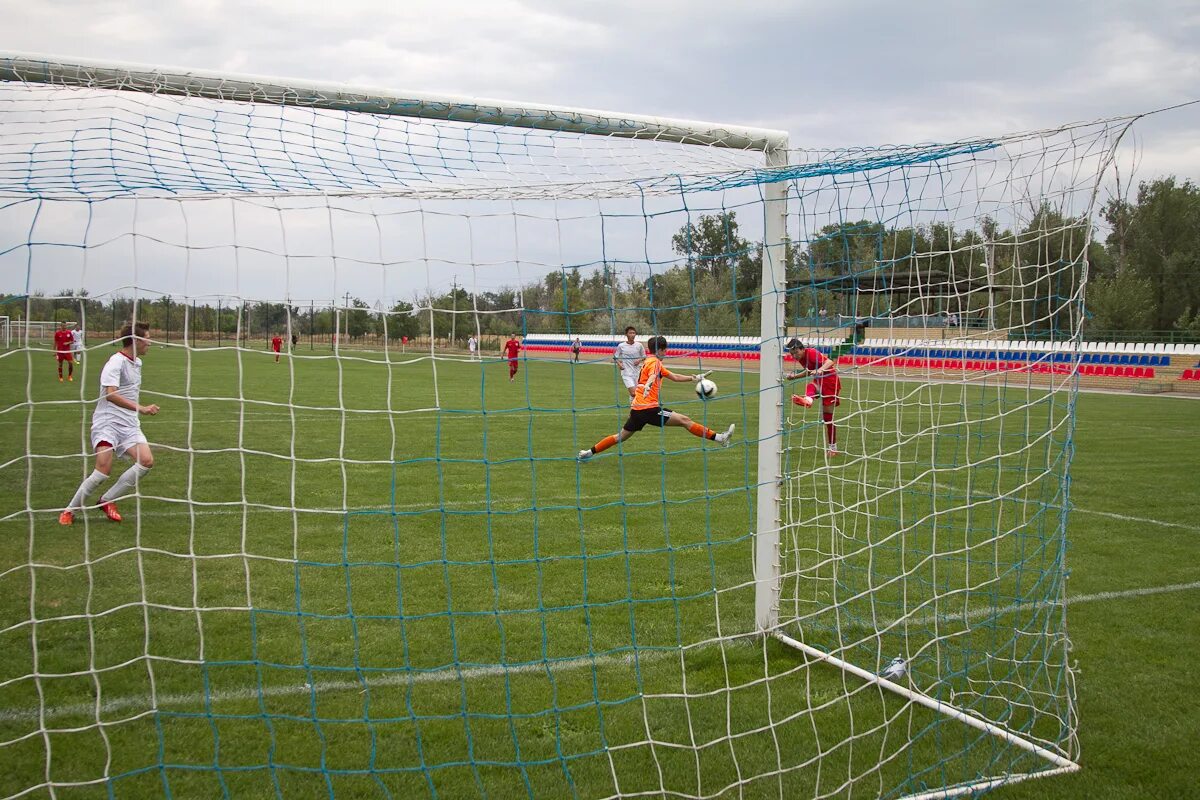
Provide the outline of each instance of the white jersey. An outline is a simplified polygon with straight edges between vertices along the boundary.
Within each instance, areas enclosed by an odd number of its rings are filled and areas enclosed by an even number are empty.
[[[639,375],[641,363],[646,358],[646,350],[644,344],[637,342],[630,344],[624,341],[618,344],[614,352],[614,357],[620,367],[623,377],[632,378],[635,384]]]
[[[93,417],[92,425],[93,431],[114,428],[138,428],[140,424],[137,412],[119,406],[107,400],[105,387],[116,386],[119,394],[137,406],[139,402],[142,374],[142,360],[138,358],[130,358],[121,350],[109,357],[102,371],[100,379],[101,391]]]
[[[72,342],[72,349],[77,350],[82,350],[84,342],[84,332],[80,329],[71,330]]]
[[[475,352],[477,346],[476,339],[472,337],[468,341],[468,346],[471,353]]]

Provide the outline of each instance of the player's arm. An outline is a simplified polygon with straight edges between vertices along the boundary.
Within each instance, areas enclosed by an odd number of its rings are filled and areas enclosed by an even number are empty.
[[[155,404],[147,405],[139,405],[118,393],[118,386],[104,386],[105,399],[117,406],[138,413],[146,415],[156,415],[159,411],[159,406]]]
[[[698,382],[711,374],[711,370],[692,375],[683,375],[670,372],[664,367],[662,371],[663,376],[675,382]]]
[[[820,378],[824,377],[835,370],[836,366],[834,361],[827,357],[825,357],[820,365],[812,374],[814,378]]]

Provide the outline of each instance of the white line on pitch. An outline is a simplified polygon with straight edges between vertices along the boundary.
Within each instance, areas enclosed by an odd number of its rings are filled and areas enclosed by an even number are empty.
[[[318,682],[313,687],[303,684],[211,692],[207,696],[212,703],[255,699],[260,696],[268,697],[309,694],[314,691],[364,690],[369,687],[402,686],[429,683],[448,683],[475,679],[541,673],[548,671],[570,671],[586,667],[602,667],[634,664],[634,654],[583,656],[551,662],[527,664],[508,667],[488,666],[449,668],[420,672],[389,673],[379,676],[363,676],[361,680]],[[97,709],[95,702],[46,707],[43,712],[33,708],[0,710],[0,722],[51,720],[65,716],[94,713]],[[1066,605],[1170,593],[1200,589],[1200,581],[1194,582],[1097,593],[1066,598]],[[1011,611],[1059,605],[1056,601],[1042,601],[1037,603],[1016,604],[997,609],[979,609],[964,615],[939,615],[936,619],[949,621],[986,616],[997,616]],[[100,703],[99,715],[145,707],[148,699],[145,695],[115,697]],[[206,695],[197,693],[159,694],[159,707],[166,705],[195,706],[205,701]],[[636,659],[641,663],[679,656],[678,649],[640,651]],[[930,617],[910,621],[914,624],[927,624],[936,618]],[[737,646],[741,638],[725,641],[725,646]],[[152,713],[151,709],[144,709],[137,716]]]
[[[1191,531],[1200,532],[1200,526],[1169,522],[1150,518],[1145,518],[1077,507],[1072,507],[1072,512],[1096,515],[1117,519],[1124,521],[1135,522],[1182,529]]]
[[[980,607],[965,612],[932,614],[919,617],[909,617],[880,620],[872,625],[865,624],[866,620],[857,620],[839,625],[840,630],[853,629],[886,631],[901,625],[920,627],[931,625],[936,622],[947,623],[961,622],[1002,616],[1010,613],[1107,600],[1163,594],[1200,589],[1200,581],[1174,584],[1136,589],[1112,591],[1069,597],[1063,601],[1053,600],[1044,600],[1016,603],[998,607]],[[956,602],[951,598],[946,604]],[[802,619],[798,624],[805,624]]]

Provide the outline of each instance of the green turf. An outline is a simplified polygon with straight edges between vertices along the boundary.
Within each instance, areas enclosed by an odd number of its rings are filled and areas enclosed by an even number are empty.
[[[625,412],[610,366],[530,362],[511,385],[503,363],[471,364],[366,354],[275,363],[263,353],[155,348],[146,358],[145,391],[164,411],[144,424],[158,462],[118,528],[93,512],[66,531],[55,516],[79,480],[100,354],[90,357],[79,383],[58,384],[44,355],[27,385],[27,353],[0,357],[0,438],[5,456],[0,507],[0,738],[10,768],[0,773],[0,797],[52,780],[58,797],[139,796],[595,796],[643,792],[714,796],[895,795],[985,772],[1041,768],[1037,760],[817,665],[776,644],[729,638],[752,631],[755,449],[742,434],[756,429],[755,374],[719,373],[721,399],[701,405],[686,385],[664,387],[667,404],[716,426],[738,423],[737,445],[725,450],[676,430],[646,430],[616,453],[577,467],[573,454],[618,426]],[[811,414],[794,416],[788,443],[796,523],[785,534],[784,566],[805,578],[785,587],[805,639],[871,668],[905,647],[918,652],[913,680],[942,692],[969,690],[981,668],[1044,692],[1062,694],[1061,669],[1027,666],[1059,632],[1052,608],[955,628],[944,616],[1055,595],[1064,567],[1054,531],[1063,500],[1067,398],[1022,386],[961,387],[860,381],[847,388],[840,462],[826,465]],[[1169,796],[1189,785],[1183,761],[1198,743],[1188,706],[1197,591],[1085,601],[1068,611],[1080,674],[1082,773],[1004,789],[1005,796]],[[1200,526],[1191,478],[1200,459],[1188,444],[1200,406],[1161,398],[1081,396],[1074,440],[1069,597],[1195,581],[1187,555]],[[1055,742],[1063,734],[1057,716],[1024,711],[1019,691],[970,694],[969,705],[988,714],[1017,699],[1009,725]],[[906,607],[927,609],[931,621],[843,645],[836,633],[861,629]],[[1043,441],[1012,425],[1019,418],[1056,431]],[[1091,512],[1152,518],[1183,527],[1143,524]],[[870,586],[870,599],[847,599],[847,591]],[[1130,720],[1130,706],[1153,712]]]

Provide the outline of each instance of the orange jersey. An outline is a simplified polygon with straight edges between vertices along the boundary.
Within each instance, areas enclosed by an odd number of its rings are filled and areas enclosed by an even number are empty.
[[[54,332],[54,342],[56,351],[60,353],[70,353],[73,339],[70,331],[64,330],[59,330]]]
[[[641,367],[635,392],[631,402],[631,408],[636,410],[660,407],[659,393],[663,377],[671,375],[669,371],[655,355],[647,355]]]

